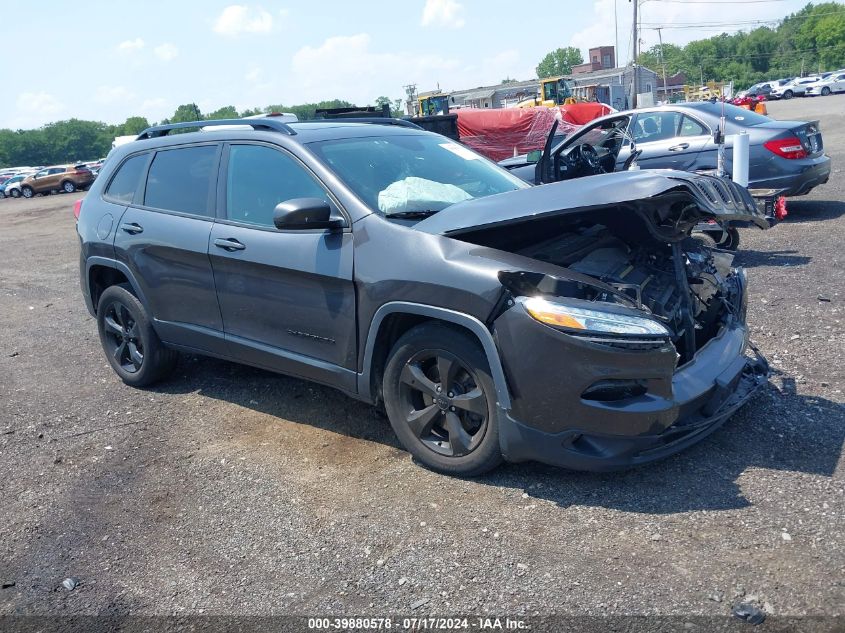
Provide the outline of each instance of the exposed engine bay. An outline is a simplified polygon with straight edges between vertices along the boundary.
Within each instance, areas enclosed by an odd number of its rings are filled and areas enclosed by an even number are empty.
[[[661,242],[638,230],[634,222],[625,227],[570,219],[542,238],[529,241],[524,234],[507,246],[498,241],[504,236],[487,231],[485,244],[566,269],[566,273],[551,281],[547,275],[515,274],[504,281],[515,294],[544,294],[625,305],[647,312],[665,325],[680,356],[680,364],[690,360],[697,350],[718,333],[725,320],[732,317],[742,317],[744,273],[732,269],[733,254],[709,248],[693,238],[670,244]],[[478,235],[469,241],[481,243]],[[511,237],[519,232],[511,231]]]

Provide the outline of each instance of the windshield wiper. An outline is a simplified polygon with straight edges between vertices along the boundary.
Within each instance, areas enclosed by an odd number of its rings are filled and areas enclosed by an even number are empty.
[[[415,219],[419,219],[428,217],[438,212],[438,210],[415,210],[411,211],[404,211],[386,214],[385,217],[392,218]]]

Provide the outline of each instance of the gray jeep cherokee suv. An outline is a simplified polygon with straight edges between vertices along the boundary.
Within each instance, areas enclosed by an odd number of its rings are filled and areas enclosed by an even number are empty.
[[[215,356],[319,382],[384,408],[400,441],[423,465],[455,475],[477,475],[507,461],[535,460],[576,469],[606,470],[646,463],[685,448],[719,427],[767,378],[766,360],[748,350],[745,273],[732,267],[732,254],[709,249],[688,236],[695,224],[709,219],[746,221],[769,226],[746,190],[714,178],[673,171],[627,171],[532,187],[463,146],[402,121],[281,123],[270,118],[167,125],[148,129],[136,141],[115,149],[77,211],[82,289],[110,365],[126,384],[143,387],[163,378],[173,369],[179,351]],[[168,135],[172,130],[202,126],[202,131]]]

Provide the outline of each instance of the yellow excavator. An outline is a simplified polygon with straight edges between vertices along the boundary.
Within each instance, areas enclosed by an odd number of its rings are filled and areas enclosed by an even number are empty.
[[[418,116],[429,116],[449,114],[450,95],[447,93],[438,93],[418,98]]]
[[[568,105],[578,102],[572,93],[573,82],[567,77],[562,77],[541,78],[539,86],[539,97],[532,98],[521,101],[515,106],[521,108],[541,106],[553,107],[559,105]]]

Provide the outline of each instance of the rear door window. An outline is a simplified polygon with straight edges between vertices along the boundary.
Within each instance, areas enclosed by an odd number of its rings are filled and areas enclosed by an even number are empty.
[[[132,203],[136,191],[139,187],[141,183],[141,179],[149,158],[149,154],[142,154],[131,157],[122,163],[109,184],[105,194],[107,198],[126,204]]]
[[[150,167],[146,185],[144,205],[148,207],[192,215],[213,216],[213,207],[211,193],[212,175],[216,173],[217,145],[205,145],[167,150],[157,152]]]
[[[312,174],[294,158],[284,152],[263,145],[231,145],[229,154],[226,190],[226,213],[229,220],[266,227],[274,227],[273,218],[275,208],[279,203],[296,198],[318,198],[330,201],[327,193]]]
[[[680,129],[679,136],[685,137],[706,135],[710,133],[703,125],[694,119],[688,116],[684,116],[682,120]]]

